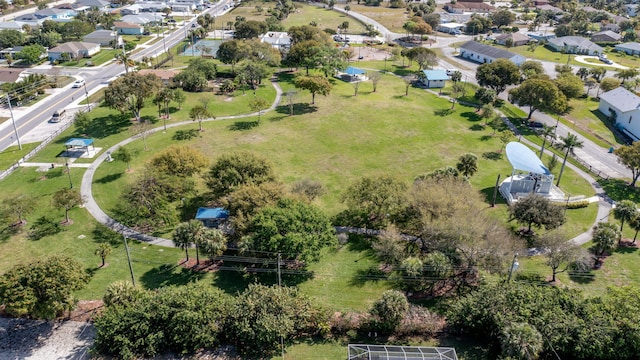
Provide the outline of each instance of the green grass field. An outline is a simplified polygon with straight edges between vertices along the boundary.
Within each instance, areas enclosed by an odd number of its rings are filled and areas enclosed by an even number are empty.
[[[309,25],[312,21],[316,21],[318,29],[324,29],[329,28],[337,31],[338,26],[345,21],[349,22],[348,34],[361,34],[365,32],[365,27],[359,20],[338,12],[311,5],[297,2],[295,14],[292,14],[282,22],[283,27],[287,29],[292,26]],[[241,6],[237,7],[228,13],[216,18],[216,28],[224,26],[226,29],[229,22],[235,22],[236,17],[241,16],[249,20],[265,21],[268,16],[267,9],[276,3],[243,2]],[[265,9],[261,14],[256,10],[256,4],[261,6]]]

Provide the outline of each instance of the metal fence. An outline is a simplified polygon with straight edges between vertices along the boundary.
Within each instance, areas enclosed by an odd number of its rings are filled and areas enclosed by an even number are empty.
[[[63,125],[52,133],[46,138],[37,146],[11,166],[7,169],[0,173],[0,180],[2,180],[8,176],[21,166],[20,164],[29,160],[42,149],[47,145],[53,141],[58,135],[67,129],[73,124],[73,120],[71,118],[70,120],[62,124]]]

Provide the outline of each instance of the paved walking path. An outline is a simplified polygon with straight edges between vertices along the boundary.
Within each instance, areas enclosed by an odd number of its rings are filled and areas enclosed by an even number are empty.
[[[107,153],[113,153],[119,148],[132,142],[138,139],[141,135],[137,135],[124,140],[110,148],[97,157],[95,161],[89,165],[83,176],[81,186],[81,195],[85,202],[85,207],[89,212],[97,221],[128,238],[132,238],[152,244],[167,247],[175,247],[172,240],[148,235],[136,231],[116,221],[104,212],[93,198],[92,191],[93,178],[98,167],[104,162],[107,157]],[[272,105],[262,113],[274,110],[280,104],[282,97],[282,90],[273,77],[270,82],[276,91],[276,97]],[[258,112],[247,114],[206,119],[205,122],[252,117],[258,116]],[[167,129],[192,123],[192,121],[186,121],[167,125]],[[149,134],[165,130],[162,126],[149,131]]]

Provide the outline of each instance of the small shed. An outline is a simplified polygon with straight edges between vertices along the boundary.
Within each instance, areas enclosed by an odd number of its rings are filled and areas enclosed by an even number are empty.
[[[93,144],[94,140],[93,139],[77,138],[71,138],[64,143],[67,149],[67,153],[79,151],[82,153],[90,153],[90,151],[95,151],[95,148]]]
[[[207,227],[214,228],[218,228],[222,223],[226,222],[229,217],[229,212],[225,209],[220,207],[214,208],[200,207],[197,211],[195,218],[203,223]]]
[[[442,88],[445,86],[446,80],[449,80],[449,76],[447,74],[445,70],[423,70],[421,79],[424,85],[428,88]]]
[[[366,73],[364,70],[349,66],[344,72],[339,72],[338,76],[341,80],[349,82],[363,81],[367,80]]]

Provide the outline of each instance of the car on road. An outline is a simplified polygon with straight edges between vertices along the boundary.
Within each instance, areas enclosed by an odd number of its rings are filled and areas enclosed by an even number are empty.
[[[78,79],[73,83],[72,88],[79,88],[85,85],[85,80],[83,79]]]
[[[534,128],[541,128],[545,125],[541,122],[534,121],[530,121],[528,125],[529,127]]]

